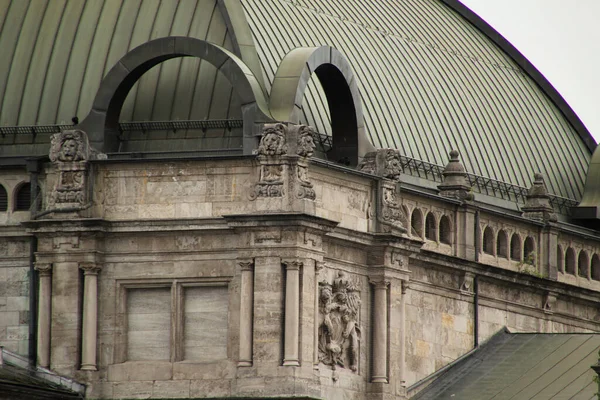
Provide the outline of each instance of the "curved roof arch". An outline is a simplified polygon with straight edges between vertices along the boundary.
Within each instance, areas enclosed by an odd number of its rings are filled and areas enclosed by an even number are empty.
[[[266,101],[258,82],[248,67],[236,56],[220,46],[202,40],[186,37],[165,37],[142,44],[131,51],[121,58],[102,80],[91,109],[84,121],[80,124],[80,128],[87,132],[91,142],[96,145],[99,150],[107,152],[116,152],[119,117],[124,103],[131,89],[141,76],[155,66],[169,59],[181,57],[195,57],[208,61],[226,76],[239,96],[245,118],[244,136],[252,139],[253,123],[270,119]],[[252,145],[248,148],[248,154],[256,147]]]

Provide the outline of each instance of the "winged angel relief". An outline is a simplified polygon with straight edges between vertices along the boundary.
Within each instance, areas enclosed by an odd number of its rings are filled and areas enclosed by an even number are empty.
[[[344,272],[339,272],[332,285],[325,281],[319,282],[319,302],[320,314],[319,337],[319,361],[330,366],[335,371],[337,367],[348,368],[353,371],[358,371],[358,345],[361,335],[361,330],[358,324],[358,317],[361,303],[359,290],[356,284],[348,280]]]

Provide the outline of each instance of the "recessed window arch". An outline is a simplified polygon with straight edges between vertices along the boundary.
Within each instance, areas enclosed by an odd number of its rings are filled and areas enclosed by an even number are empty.
[[[508,236],[505,230],[499,230],[498,235],[497,233],[496,249],[496,253],[498,257],[506,258],[507,259],[509,258],[508,245]]]
[[[596,254],[595,253],[592,257],[591,266],[591,278],[594,280],[600,281],[600,257]]]
[[[444,215],[440,218],[439,229],[439,238],[440,242],[446,244],[450,245],[452,242],[452,227],[449,216]]]
[[[437,241],[437,226],[436,222],[435,217],[432,212],[429,212],[426,217],[425,234],[425,235],[428,240]]]
[[[535,243],[534,239],[530,236],[529,236],[525,239],[524,244],[524,261],[530,264],[534,264],[535,262]]]
[[[579,253],[577,265],[577,273],[579,276],[587,278],[589,273],[589,258],[587,253],[585,250],[581,250]]]
[[[8,208],[8,194],[6,190],[3,185],[0,185],[0,212],[6,212]]]
[[[521,261],[522,254],[521,249],[521,239],[519,235],[520,234],[514,233],[511,238],[510,247],[510,259],[513,260],[517,261]]]
[[[491,227],[487,226],[484,230],[483,237],[483,252],[487,254],[494,255],[494,241],[495,243],[493,230]]]
[[[565,259],[565,269],[566,273],[570,274],[575,275],[576,271],[576,257],[575,252],[572,247],[570,247],[566,250]]]
[[[421,211],[417,208],[415,208],[412,213],[411,218],[411,232],[413,236],[417,236],[421,238],[422,238],[423,230],[423,216]]]
[[[16,211],[29,211],[31,203],[31,191],[29,182],[23,182],[16,188],[15,192],[13,210]]]
[[[559,272],[564,273],[565,271],[564,258],[564,254],[562,246],[558,245],[557,250],[557,268]]]

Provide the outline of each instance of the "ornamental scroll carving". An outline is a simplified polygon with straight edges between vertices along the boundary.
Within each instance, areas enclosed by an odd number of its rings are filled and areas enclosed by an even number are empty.
[[[90,148],[87,135],[84,131],[78,130],[68,130],[52,135],[49,157],[56,167],[58,171],[58,178],[51,193],[49,201],[51,207],[66,208],[81,206],[87,202],[88,161],[91,159],[105,159],[106,155],[97,152]]]
[[[358,320],[361,302],[359,290],[357,284],[348,279],[344,272],[339,272],[331,284],[325,280],[319,282],[319,314],[320,320],[318,333],[319,337],[319,361],[332,367],[334,371],[339,367],[357,371],[358,367],[358,355],[359,341],[361,337],[361,330]]]
[[[253,200],[260,197],[273,198],[294,195],[298,198],[314,200],[316,196],[313,186],[308,177],[308,160],[312,155],[316,146],[313,138],[314,132],[312,128],[304,125],[287,125],[282,123],[264,124],[263,133],[257,151],[257,158],[260,165],[259,180],[249,197]]]

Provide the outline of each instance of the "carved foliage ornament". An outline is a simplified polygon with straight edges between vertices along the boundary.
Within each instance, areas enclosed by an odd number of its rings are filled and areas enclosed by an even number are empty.
[[[359,311],[361,302],[360,293],[356,284],[347,278],[344,272],[340,272],[331,284],[325,280],[319,283],[319,347],[319,361],[331,366],[334,371],[337,367],[347,368],[355,372],[358,368],[358,349],[361,332],[358,322]]]

